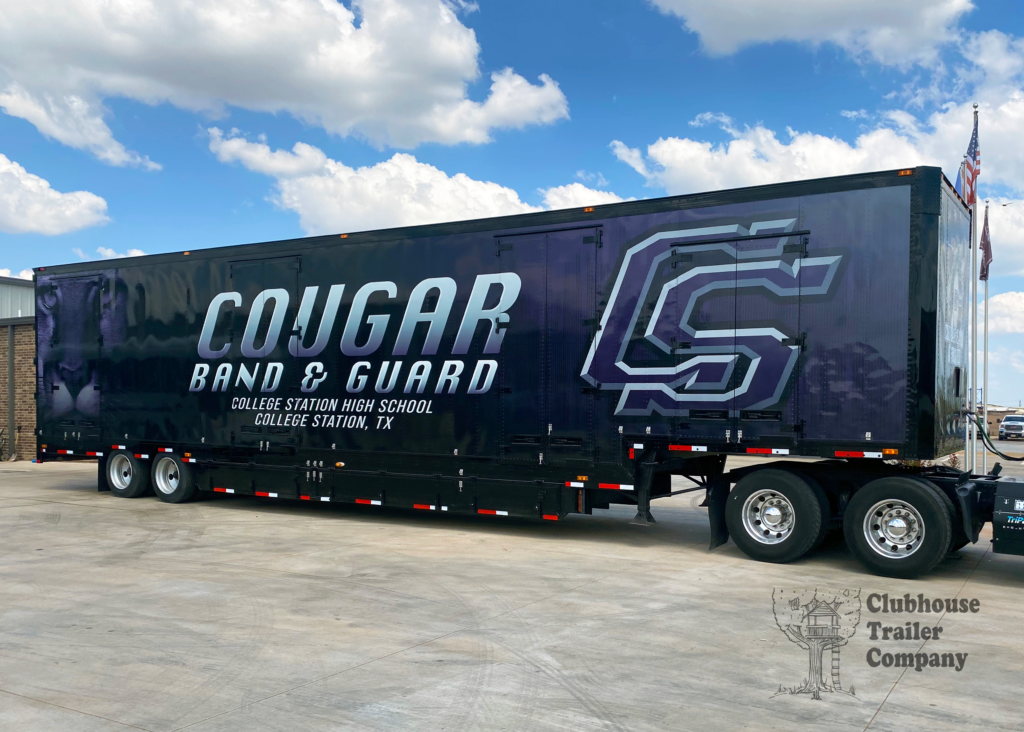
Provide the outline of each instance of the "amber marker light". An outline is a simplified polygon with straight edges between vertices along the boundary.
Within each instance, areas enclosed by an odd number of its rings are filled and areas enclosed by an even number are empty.
[[[594,207],[587,207],[583,209],[585,213],[589,213],[594,211]]]
[[[185,256],[189,256],[190,254],[190,252],[186,251],[182,254]]]
[[[341,234],[340,237],[341,239],[345,239],[348,238],[349,235],[347,234]]]
[[[343,462],[337,462],[335,465],[336,468],[341,468],[345,466],[345,463]]]
[[[898,449],[890,448],[886,448],[882,450],[883,454],[884,455],[898,455]]]
[[[897,173],[899,177],[909,176],[913,175],[913,170],[911,169],[904,169],[906,170],[901,170]]]

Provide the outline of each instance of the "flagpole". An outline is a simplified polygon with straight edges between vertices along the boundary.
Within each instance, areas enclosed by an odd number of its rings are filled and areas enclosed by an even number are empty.
[[[983,408],[984,422],[986,433],[988,429],[988,323],[989,288],[988,278],[990,265],[986,265],[984,295],[984,310],[983,381]],[[988,219],[989,201],[986,199],[985,220],[986,232],[984,236],[989,243],[987,251],[991,252],[991,242],[989,238],[987,224]],[[988,476],[987,461],[987,450],[983,450],[983,473]],[[991,262],[990,257],[986,254],[986,262]]]
[[[973,181],[972,190],[972,289],[972,359],[972,396],[974,401],[975,421],[978,415],[977,367],[978,333],[977,335],[978,313],[977,301],[978,295],[978,280],[977,257],[979,228],[977,224],[978,220],[977,173],[972,174]],[[972,462],[972,472],[976,470],[978,429],[976,421],[972,434]],[[976,130],[978,119],[978,104],[974,103],[974,122]],[[973,163],[977,168],[977,161]]]
[[[969,453],[970,453],[971,436],[972,423],[968,420],[965,425],[964,459],[962,465],[963,470],[970,471],[971,469]],[[963,183],[961,191],[966,197],[966,160],[967,156],[965,153],[961,164],[959,180]],[[968,412],[972,412],[972,395],[968,393],[966,401],[966,408]],[[969,247],[973,241],[973,218],[969,223],[969,236],[970,238]],[[970,372],[970,361],[968,361],[968,372]],[[967,294],[969,298],[970,289],[967,287]],[[965,381],[969,384],[969,374]],[[970,308],[968,303],[968,313]]]

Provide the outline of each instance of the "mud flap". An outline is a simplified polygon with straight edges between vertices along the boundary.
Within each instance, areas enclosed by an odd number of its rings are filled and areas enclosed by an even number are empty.
[[[729,538],[729,534],[725,518],[725,512],[730,486],[729,481],[719,476],[709,480],[706,494],[705,503],[707,503],[710,528],[710,538],[709,551],[726,543]]]
[[[97,477],[97,492],[109,492],[110,490],[107,480],[106,473],[107,457],[105,456],[98,459],[97,466],[98,470]]]

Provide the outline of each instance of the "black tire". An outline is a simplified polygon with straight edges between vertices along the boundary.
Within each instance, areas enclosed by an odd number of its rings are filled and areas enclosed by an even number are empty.
[[[813,545],[812,549],[816,548],[823,543],[829,532],[831,526],[832,510],[827,495],[819,482],[809,475],[801,471],[794,472],[809,485],[817,498],[821,511],[821,525],[818,536]]]
[[[148,466],[131,452],[124,450],[114,450],[106,458],[106,482],[112,494],[124,498],[136,498],[145,495],[149,488],[149,473]]]
[[[863,565],[876,574],[901,578],[913,578],[931,571],[948,553],[953,538],[953,529],[949,499],[934,485],[925,480],[900,476],[891,476],[872,481],[856,492],[847,507],[844,518],[844,531],[847,544],[853,554]],[[886,538],[881,520],[875,524],[865,524],[869,515],[882,518],[890,515],[892,521],[901,521],[910,533],[891,541],[880,541]],[[915,533],[923,538],[916,541],[912,540]]]
[[[740,480],[729,495],[726,505],[726,522],[731,536],[738,547],[748,556],[759,561],[782,563],[794,561],[804,555],[823,539],[827,531],[828,501],[819,485],[803,476],[784,470],[767,468],[753,472]],[[778,524],[785,530],[778,532],[769,531],[770,524],[761,521],[758,516],[765,517],[772,507],[783,516],[790,515],[791,522]]]
[[[157,454],[153,462],[151,479],[155,495],[162,501],[170,503],[182,503],[192,500],[196,493],[196,486],[191,466],[183,462],[178,456],[169,453]]]
[[[940,495],[946,507],[950,517],[951,525],[951,542],[946,554],[950,554],[958,551],[971,541],[963,529],[962,520],[952,499],[944,492],[939,488],[933,484],[929,483]]]

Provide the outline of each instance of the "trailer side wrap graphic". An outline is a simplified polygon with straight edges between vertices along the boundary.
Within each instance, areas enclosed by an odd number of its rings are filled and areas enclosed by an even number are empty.
[[[844,255],[805,256],[801,237],[793,233],[797,218],[783,218],[742,224],[736,223],[662,231],[651,234],[626,250],[582,372],[583,378],[600,389],[621,391],[614,414],[687,416],[691,409],[757,410],[778,404],[802,351],[797,316],[786,323],[774,322],[736,308],[738,295],[757,294],[791,304],[795,313],[802,297],[830,295]],[[744,247],[752,240],[759,246]]]
[[[39,276],[36,283],[37,371],[37,386],[40,413],[44,422],[50,419],[63,420],[64,426],[77,432],[80,427],[94,428],[100,412],[100,396],[104,386],[100,366],[102,354],[124,342],[127,333],[126,289],[116,269],[109,269],[82,276]],[[85,421],[78,422],[75,417],[86,417]]]

